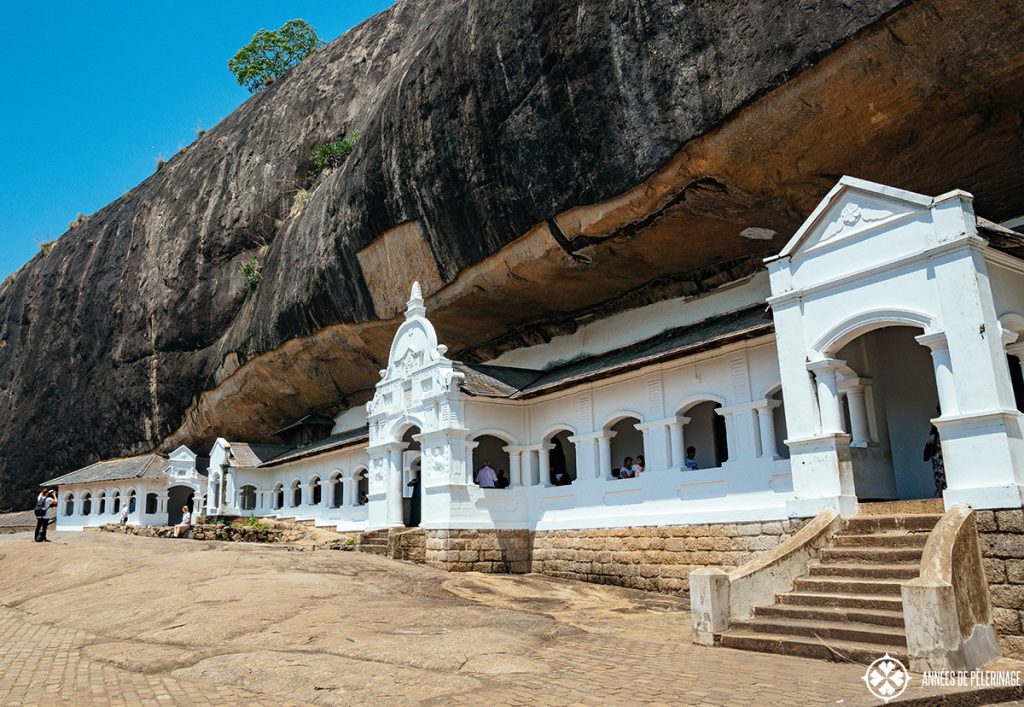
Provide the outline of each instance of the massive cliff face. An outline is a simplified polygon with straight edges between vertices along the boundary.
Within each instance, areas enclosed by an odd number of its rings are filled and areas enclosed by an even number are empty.
[[[848,173],[934,194],[957,186],[977,193],[979,211],[996,219],[1022,214],[1023,24],[1014,2],[989,0],[715,3],[619,0],[404,0],[333,42],[249,101],[140,185],[99,212],[0,286],[0,508],[25,504],[31,484],[103,457],[188,442],[201,451],[215,435],[260,439],[288,419],[364,401],[377,377],[408,283],[415,277],[424,283],[433,317],[450,348],[476,359],[574,327],[596,312],[710,288],[755,270],[760,257],[776,250],[839,175]],[[357,132],[362,138],[345,164],[317,184],[306,208],[292,208],[297,189],[308,186],[311,146]],[[241,264],[256,254],[263,263],[262,279],[252,291],[242,285]]]

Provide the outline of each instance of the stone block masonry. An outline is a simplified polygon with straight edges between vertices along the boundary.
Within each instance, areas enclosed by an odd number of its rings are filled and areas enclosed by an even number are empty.
[[[426,530],[426,564],[450,571],[473,571],[493,573],[528,573],[535,570],[531,569],[531,552],[533,540],[531,531],[524,529],[499,529],[495,530]]]
[[[1012,657],[1024,656],[1024,508],[1005,510],[984,510],[976,512],[976,523],[979,534],[984,569],[989,587],[994,624],[1003,654]]]
[[[735,567],[776,546],[801,528],[806,521],[801,519],[756,523],[566,530],[533,532],[526,530],[427,530],[426,563],[451,571],[469,571],[522,573],[533,572],[564,578],[688,596],[688,575],[691,570],[706,566]]]

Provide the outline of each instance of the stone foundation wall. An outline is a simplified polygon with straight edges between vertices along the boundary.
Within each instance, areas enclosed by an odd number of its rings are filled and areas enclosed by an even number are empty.
[[[735,567],[774,547],[799,530],[808,521],[800,519],[759,523],[715,524],[582,530],[544,531],[536,533],[533,539],[532,571],[552,576],[665,593],[679,593],[688,597],[688,577],[691,570],[707,566]]]
[[[668,593],[688,594],[688,575],[691,570],[705,566],[737,566],[774,547],[800,529],[806,519],[757,523],[721,524],[532,532],[527,530],[426,530],[426,559],[428,564],[451,571],[507,572],[516,573],[536,572],[563,578]]]
[[[494,573],[527,573],[531,571],[531,558],[532,532],[524,529],[508,530],[426,530],[426,564],[450,571],[474,571]]]
[[[989,587],[994,623],[1004,656],[1018,658],[1024,657],[1024,510],[1018,509],[976,512],[976,522],[979,533],[983,563]]]

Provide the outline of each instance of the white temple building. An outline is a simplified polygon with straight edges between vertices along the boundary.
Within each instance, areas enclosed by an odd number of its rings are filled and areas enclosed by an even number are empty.
[[[1024,347],[1024,236],[975,216],[970,195],[957,190],[934,198],[844,176],[762,273],[698,297],[672,299],[608,316],[544,344],[515,350],[482,364],[452,360],[431,323],[419,286],[415,284],[371,402],[330,418],[308,417],[278,432],[280,446],[217,439],[203,480],[184,447],[162,463],[152,456],[133,458],[134,478],[101,471],[104,465],[124,466],[126,461],[103,462],[47,483],[60,486],[59,529],[77,529],[107,521],[131,493],[136,497],[131,523],[169,523],[186,487],[204,498],[194,506],[208,515],[285,516],[350,531],[403,527],[548,530],[777,520],[810,517],[828,507],[853,516],[860,501],[929,498],[937,494],[932,465],[921,458],[933,424],[938,431],[945,468],[945,505],[964,503],[978,509],[1021,507],[1024,480],[1024,445],[1018,401],[1024,399],[1019,355]],[[487,463],[509,480],[508,488],[480,488],[474,474]],[[646,460],[637,478],[617,478],[625,459]],[[193,467],[182,477],[174,474],[189,456]]]

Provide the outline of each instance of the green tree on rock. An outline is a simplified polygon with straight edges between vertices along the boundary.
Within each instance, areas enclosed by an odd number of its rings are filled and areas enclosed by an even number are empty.
[[[228,62],[228,68],[235,76],[239,84],[246,87],[252,94],[261,90],[298,64],[323,44],[313,27],[303,20],[295,19],[287,22],[276,31],[262,29],[255,34],[250,42],[239,50]]]

